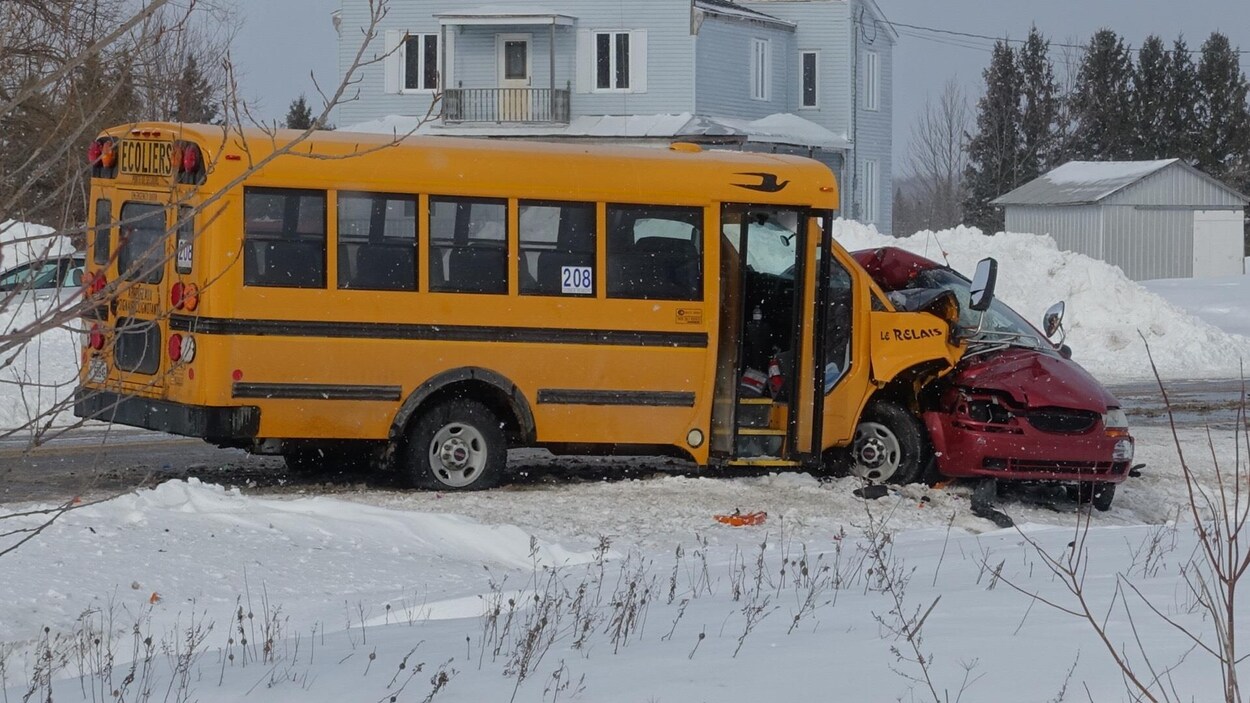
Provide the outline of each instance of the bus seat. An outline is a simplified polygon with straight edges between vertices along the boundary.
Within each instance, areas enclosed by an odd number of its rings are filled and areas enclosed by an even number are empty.
[[[251,256],[245,256],[244,269],[245,283],[259,285],[306,287],[324,287],[324,256],[321,243],[285,241],[256,241],[249,242]]]
[[[360,246],[357,253],[355,274],[350,281],[353,288],[377,289],[392,289],[411,290],[415,289],[415,253],[411,246],[376,245]]]
[[[570,266],[594,267],[595,253],[580,253],[556,251],[544,251],[539,254],[537,266],[537,280],[534,292],[541,294],[559,294],[562,290],[562,273],[563,267]]]
[[[446,289],[460,292],[507,293],[507,250],[502,248],[477,246],[457,246],[452,248],[448,261]]]
[[[613,255],[611,263],[614,282],[612,286],[614,291],[627,297],[670,299],[693,299],[699,296],[699,256],[697,248],[692,241],[667,237],[645,237],[638,240],[630,250]]]

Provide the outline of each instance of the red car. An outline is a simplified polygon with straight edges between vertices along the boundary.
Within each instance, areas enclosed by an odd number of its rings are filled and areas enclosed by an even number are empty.
[[[926,291],[951,290],[961,302],[961,324],[970,343],[957,369],[921,392],[921,415],[937,470],[943,476],[1074,483],[1078,499],[1104,511],[1110,508],[1116,485],[1128,477],[1134,450],[1125,415],[1116,398],[1074,360],[1065,344],[1056,344],[997,298],[983,316],[968,309],[969,281],[950,268],[898,248],[886,247],[852,254],[899,307],[907,307],[909,298],[923,298]],[[1043,325],[1052,336],[1058,330],[1062,316],[1062,304],[1051,308]],[[860,444],[875,455],[871,427],[857,434],[852,460]]]

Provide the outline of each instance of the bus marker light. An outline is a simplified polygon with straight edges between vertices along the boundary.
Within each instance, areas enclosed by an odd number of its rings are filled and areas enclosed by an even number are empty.
[[[232,373],[232,379],[237,382],[243,380],[243,372],[239,369],[235,369]]]
[[[224,159],[231,161],[240,161],[242,157],[237,154],[227,154]]]
[[[687,436],[687,441],[688,445],[694,448],[697,448],[703,444],[704,440],[704,435],[700,429],[691,429]]]
[[[168,341],[168,354],[170,361],[177,362],[181,359],[182,353],[182,335],[174,333],[176,334],[171,335]]]

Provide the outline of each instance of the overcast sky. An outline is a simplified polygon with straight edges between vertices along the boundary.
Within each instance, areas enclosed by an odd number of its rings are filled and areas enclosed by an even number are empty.
[[[895,154],[901,156],[907,148],[911,125],[930,94],[936,95],[947,78],[955,77],[966,86],[971,103],[980,93],[981,72],[988,61],[991,41],[913,29],[903,24],[982,35],[1023,38],[1034,23],[1055,43],[1084,42],[1094,30],[1110,26],[1137,48],[1146,35],[1157,32],[1169,43],[1182,31],[1195,51],[1215,28],[1227,33],[1234,44],[1250,51],[1250,2],[1243,0],[997,0],[877,0],[888,18],[897,24],[901,35],[895,54]],[[266,119],[282,119],[291,101],[302,92],[313,98],[312,72],[326,88],[337,84],[337,39],[329,17],[341,0],[237,0],[243,23],[234,50],[234,60],[242,74],[243,93]],[[1060,60],[1059,50],[1052,47],[1052,59]],[[1243,68],[1250,69],[1250,60],[1243,56]],[[630,0],[619,0],[626,7]]]

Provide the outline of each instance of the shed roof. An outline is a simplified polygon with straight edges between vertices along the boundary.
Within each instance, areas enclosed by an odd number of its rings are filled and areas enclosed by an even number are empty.
[[[1179,161],[1179,158],[1147,161],[1070,161],[1007,193],[992,201],[993,205],[1054,205],[1095,203],[1130,185]]]

